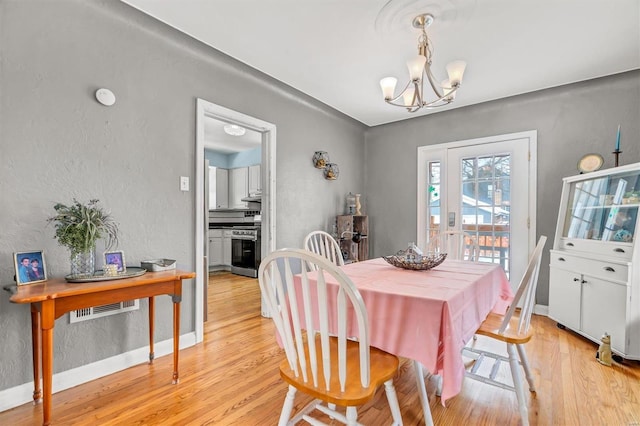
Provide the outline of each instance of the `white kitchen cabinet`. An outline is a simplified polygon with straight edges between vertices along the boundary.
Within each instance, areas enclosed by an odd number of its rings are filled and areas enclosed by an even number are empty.
[[[621,354],[626,353],[625,336],[630,342],[632,335],[626,335],[626,300],[628,291],[626,283],[618,283],[584,275],[582,302],[582,310],[590,315],[585,315],[582,320],[582,329],[585,334],[600,338],[605,331],[611,335],[611,341],[612,349]],[[634,338],[640,338],[637,333]]]
[[[237,168],[229,169],[229,208],[246,208],[248,204],[241,199],[248,197],[248,167]]]
[[[611,335],[612,349],[621,354],[625,353],[626,322],[628,286],[626,276],[628,270],[626,266],[618,262],[595,260],[589,257],[573,256],[561,251],[551,250],[550,287],[549,306],[550,316],[561,324],[582,334],[594,341],[599,341],[605,331]]]
[[[216,167],[215,180],[215,208],[220,209],[229,207],[229,200],[228,196],[229,192],[229,173],[228,169]]]
[[[580,300],[581,296],[581,285],[576,280],[580,280],[581,276],[573,271],[557,268],[552,265],[550,268],[550,281],[555,285],[550,285],[549,296],[549,309],[550,315],[557,321],[568,328],[576,330],[580,329],[580,322],[581,304],[575,302]],[[552,259],[555,253],[552,251]]]
[[[259,194],[262,192],[261,175],[261,164],[253,165],[248,167],[248,191],[249,195]]]
[[[222,229],[211,229],[208,231],[209,245],[209,266],[217,266],[223,264],[223,233]]]
[[[640,163],[564,178],[554,246],[550,253],[549,317],[597,343],[605,333],[611,334],[612,351],[625,359],[640,360],[640,252],[636,230],[640,228],[638,211],[640,206]]]
[[[223,230],[222,249],[222,264],[231,267],[232,247],[232,242],[231,244],[233,230]]]

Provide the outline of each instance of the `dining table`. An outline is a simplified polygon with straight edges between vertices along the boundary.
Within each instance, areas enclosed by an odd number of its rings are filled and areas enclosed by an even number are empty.
[[[461,391],[465,372],[462,350],[491,311],[504,312],[514,297],[507,277],[500,264],[447,259],[439,265],[429,270],[411,270],[393,266],[380,257],[370,260],[348,264],[341,267],[357,288],[367,308],[370,344],[387,352],[410,359],[433,374],[439,375],[441,379],[441,402],[444,406],[446,401]],[[421,401],[427,425],[432,422],[423,377],[417,377]],[[326,280],[336,292],[330,292],[328,306],[334,306],[338,284],[327,275]],[[357,337],[358,333],[355,318],[348,318],[348,335]],[[330,312],[329,328],[337,331],[337,319],[334,312]],[[309,276],[310,285],[315,280],[312,272]]]

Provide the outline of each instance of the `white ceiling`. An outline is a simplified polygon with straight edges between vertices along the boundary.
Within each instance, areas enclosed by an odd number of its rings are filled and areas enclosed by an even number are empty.
[[[154,17],[370,126],[406,119],[439,110],[423,111],[411,115],[403,109],[384,104],[378,81],[388,75],[397,76],[399,88],[408,79],[405,61],[416,55],[417,31],[410,26],[413,17],[426,11],[435,15],[435,21],[427,31],[434,47],[433,70],[439,80],[446,79],[445,64],[456,59],[464,59],[468,65],[454,104],[445,108],[450,109],[640,68],[640,0],[255,0],[122,0]]]
[[[228,123],[209,117],[205,117],[204,126],[204,148],[224,154],[230,154],[257,148],[261,147],[262,139],[262,134],[256,131],[246,129],[245,135],[237,136],[229,135],[224,130],[224,126]]]

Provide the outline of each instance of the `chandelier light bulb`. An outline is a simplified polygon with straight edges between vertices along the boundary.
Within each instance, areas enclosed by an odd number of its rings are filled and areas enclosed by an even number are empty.
[[[441,81],[441,86],[443,90],[443,94],[444,98],[450,101],[454,100],[456,92],[457,91],[453,90],[451,83],[448,79]]]
[[[407,61],[407,65],[409,72],[410,76],[410,80],[415,82],[421,80],[425,65],[426,61],[426,56],[419,55],[411,60]]]
[[[466,62],[459,60],[447,64],[446,68],[450,83],[452,87],[456,86],[461,84],[461,83],[466,66]]]
[[[380,84],[383,94],[385,100],[390,99],[394,97],[394,93],[397,82],[397,78],[393,77],[387,77],[380,80]]]
[[[415,91],[415,86],[411,85],[403,92],[402,97],[403,95],[404,106],[409,107],[413,106]]]

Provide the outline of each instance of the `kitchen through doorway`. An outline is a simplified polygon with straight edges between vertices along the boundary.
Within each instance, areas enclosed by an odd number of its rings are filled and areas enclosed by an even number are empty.
[[[210,209],[209,203],[210,195],[208,181],[208,162],[215,161],[215,156],[210,156],[208,160],[206,151],[208,134],[213,126],[223,128],[228,125],[230,132],[241,132],[240,128],[258,136],[260,143],[259,161],[260,167],[258,178],[253,167],[252,183],[256,185],[256,178],[259,186],[253,193],[253,197],[246,193],[230,190],[228,184],[244,187],[249,184],[249,167],[242,166],[227,168],[227,197],[226,204],[219,203],[223,198],[217,189],[213,206],[222,205],[228,206],[213,209],[233,224],[240,226],[249,226],[260,231],[260,239],[253,246],[262,258],[275,249],[275,178],[276,126],[270,123],[201,99],[197,99],[196,136],[196,223],[195,232],[196,248],[196,299],[195,308],[196,342],[202,342],[207,300],[207,287],[209,267],[209,260],[207,255],[209,240]],[[246,240],[246,230],[237,230],[244,238],[230,239],[231,245],[236,240]],[[246,254],[247,243],[242,241],[238,253]],[[271,315],[263,306],[261,314],[267,317]],[[243,223],[250,218],[252,222],[250,226]],[[228,173],[230,169],[241,169],[240,171]],[[260,203],[256,202],[258,188],[259,192]],[[260,219],[260,225],[256,227],[255,220]],[[245,149],[247,156],[251,149]],[[242,263],[248,259],[244,255]],[[254,150],[250,155],[257,155]],[[229,179],[231,173],[235,176]],[[253,158],[255,164],[258,160]]]

